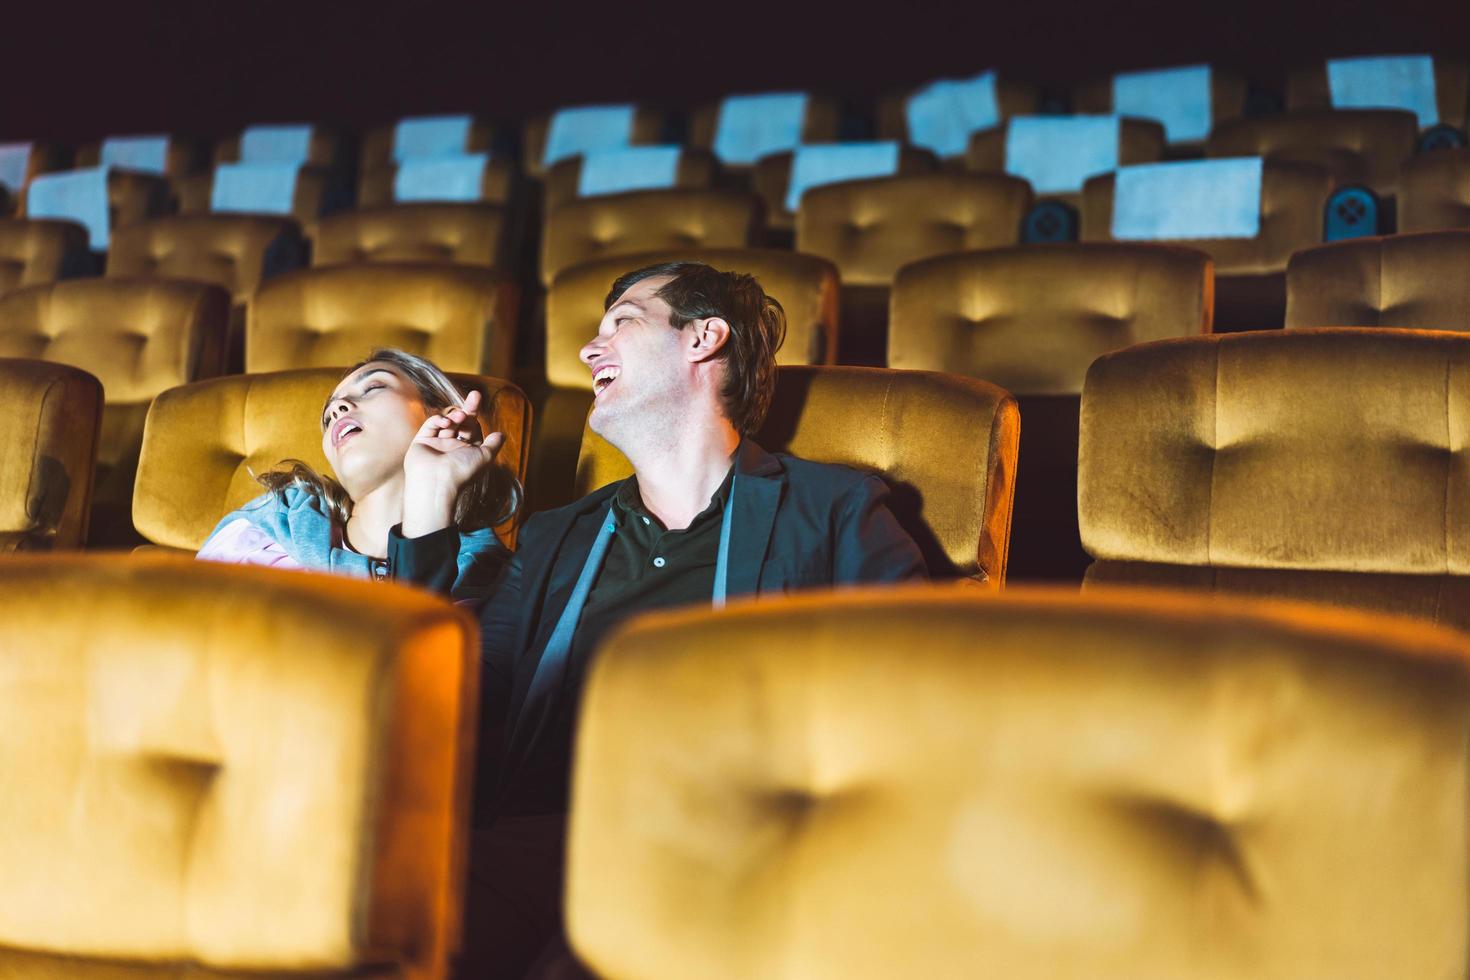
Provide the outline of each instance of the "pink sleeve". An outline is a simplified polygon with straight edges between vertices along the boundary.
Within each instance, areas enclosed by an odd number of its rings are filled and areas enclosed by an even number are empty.
[[[248,520],[242,518],[231,522],[210,537],[196,555],[197,559],[231,563],[271,566],[286,569],[301,569],[300,565],[271,537],[251,524]]]

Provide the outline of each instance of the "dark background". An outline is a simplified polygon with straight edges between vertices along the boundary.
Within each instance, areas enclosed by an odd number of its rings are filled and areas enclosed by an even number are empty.
[[[1239,0],[1208,5],[1135,0],[1107,4],[1022,0],[970,3],[897,2],[873,6],[757,2],[604,3],[593,6],[552,3],[369,3],[260,0],[54,4],[32,2],[7,10],[6,43],[0,61],[0,138],[78,140],[110,134],[163,130],[213,138],[252,122],[316,121],[356,126],[417,113],[469,110],[507,119],[579,102],[637,99],[681,108],[727,92],[801,88],[862,97],[986,68],[1059,87],[1110,71],[1207,61],[1239,70],[1268,86],[1279,86],[1286,65],[1334,55],[1470,51],[1470,1],[1372,0],[1316,4]]]

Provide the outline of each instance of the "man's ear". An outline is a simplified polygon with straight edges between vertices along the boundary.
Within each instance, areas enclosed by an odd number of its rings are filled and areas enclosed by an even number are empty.
[[[692,339],[687,350],[688,359],[692,362],[702,362],[710,359],[723,349],[730,337],[730,328],[727,322],[718,316],[691,322]]]

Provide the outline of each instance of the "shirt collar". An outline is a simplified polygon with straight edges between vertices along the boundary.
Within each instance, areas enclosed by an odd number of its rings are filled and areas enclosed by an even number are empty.
[[[648,517],[652,520],[658,520],[648,513],[643,503],[638,489],[637,476],[629,477],[620,485],[613,498],[613,507],[621,524],[631,517]],[[704,509],[691,523],[691,527],[701,522],[711,515],[722,512],[729,497],[731,491],[734,463]]]

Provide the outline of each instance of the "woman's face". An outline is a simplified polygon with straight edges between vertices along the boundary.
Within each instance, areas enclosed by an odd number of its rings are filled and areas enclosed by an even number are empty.
[[[325,406],[322,419],[324,453],[338,480],[355,501],[392,479],[401,477],[404,457],[419,429],[432,412],[422,402],[417,388],[392,365],[375,360],[354,371],[339,383]]]

